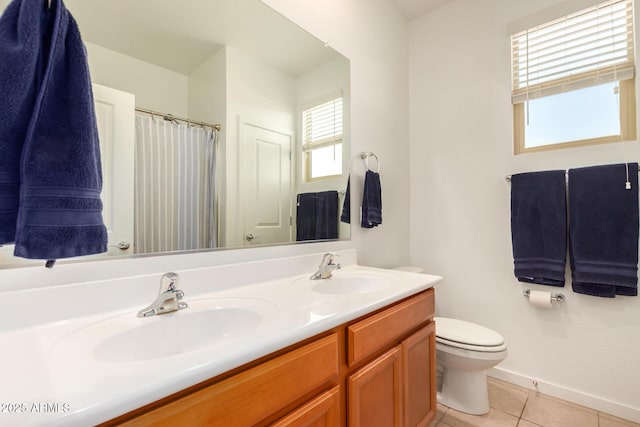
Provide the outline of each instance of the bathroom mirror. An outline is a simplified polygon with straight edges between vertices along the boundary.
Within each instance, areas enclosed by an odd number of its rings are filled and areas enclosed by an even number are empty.
[[[106,254],[69,260],[78,260],[293,243],[304,240],[351,238],[349,224],[340,221],[347,181],[350,155],[349,126],[349,60],[258,0],[187,0],[179,2],[164,0],[65,0],[65,5],[77,21],[86,47],[94,90],[103,161],[105,220],[110,235],[109,250]],[[325,118],[304,113],[330,104],[332,135],[325,139],[302,138],[313,134]],[[0,248],[0,269],[34,263],[13,257],[11,244]],[[318,195],[322,208],[300,209],[300,194]],[[330,172],[316,176],[308,172],[315,162],[328,162]],[[322,229],[331,228],[329,234],[300,232],[301,223],[313,227],[316,220]],[[168,143],[152,139],[144,149],[140,142],[150,134],[174,135]],[[201,144],[181,135],[197,132],[203,146],[185,151],[179,147]],[[329,197],[330,217],[315,218],[316,213],[327,209],[325,197]],[[217,133],[209,127],[180,120],[221,125]],[[0,12],[11,2],[0,0]]]

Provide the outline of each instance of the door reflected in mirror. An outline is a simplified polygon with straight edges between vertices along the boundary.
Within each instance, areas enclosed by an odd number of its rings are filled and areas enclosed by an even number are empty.
[[[174,2],[151,0],[66,0],[65,4],[78,23],[86,47],[94,92],[102,152],[104,217],[110,236],[108,253],[90,258],[293,243],[301,240],[350,239],[350,224],[340,221],[347,183],[350,152],[349,125],[349,60],[257,0],[223,0]],[[12,256],[12,246],[0,247],[0,268],[22,265],[23,261]],[[309,110],[332,101],[331,109],[311,116]],[[319,200],[313,208],[300,202],[312,198]],[[4,10],[9,0],[0,0],[0,10]]]

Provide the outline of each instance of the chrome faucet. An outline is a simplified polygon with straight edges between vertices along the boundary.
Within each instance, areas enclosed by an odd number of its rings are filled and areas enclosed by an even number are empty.
[[[187,308],[187,304],[181,301],[185,293],[177,288],[179,277],[177,273],[169,272],[161,276],[159,293],[154,302],[147,307],[139,311],[137,315],[139,317],[145,317],[163,314]]]
[[[309,278],[312,280],[327,279],[332,277],[332,272],[337,269],[341,268],[340,264],[336,262],[338,254],[329,252],[331,253],[325,253],[319,266],[317,271]]]

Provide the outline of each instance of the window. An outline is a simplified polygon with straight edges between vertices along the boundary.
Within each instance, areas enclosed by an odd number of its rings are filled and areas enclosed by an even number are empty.
[[[343,128],[342,124],[343,110],[342,96],[340,96],[307,109],[302,112],[302,147],[305,169],[305,180],[308,181],[342,175],[342,148]]]
[[[636,139],[633,20],[633,0],[612,0],[544,24],[518,32],[511,37],[512,49],[512,98],[514,114],[514,153],[520,153],[591,144],[631,140]]]

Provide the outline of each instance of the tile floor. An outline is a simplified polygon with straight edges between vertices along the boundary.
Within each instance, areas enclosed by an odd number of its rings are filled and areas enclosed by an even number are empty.
[[[538,392],[492,378],[488,378],[489,388],[490,411],[487,415],[475,416],[465,414],[438,404],[438,413],[435,420],[431,423],[430,427],[596,427],[640,427],[640,424],[635,423],[543,394]]]

